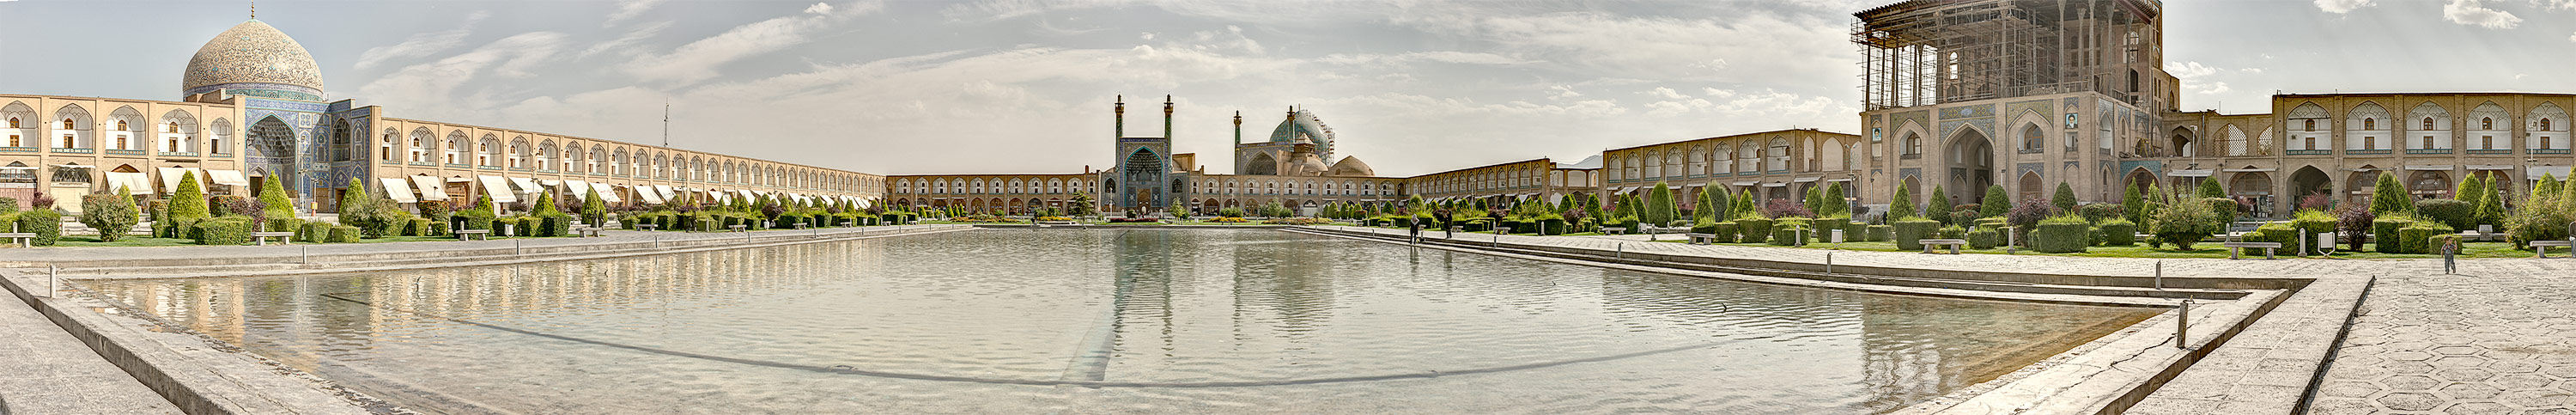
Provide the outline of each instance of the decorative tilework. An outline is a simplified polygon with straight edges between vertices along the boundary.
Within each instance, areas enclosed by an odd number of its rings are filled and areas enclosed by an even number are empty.
[[[2029,173],[2038,173],[2045,177],[2047,176],[2044,171],[2045,163],[2020,163],[2016,165],[2015,173],[2015,177]]]
[[[2047,118],[2049,114],[2056,112],[2048,100],[2027,101],[2007,103],[2005,113],[2007,118],[2017,118],[2026,112],[2035,113],[2043,118]]]
[[[1908,111],[1889,115],[1889,124],[1887,124],[1892,131],[1902,128],[1908,120],[1917,124],[1928,127],[1932,125],[1929,111]]]
[[[1941,122],[1939,137],[1951,137],[1962,126],[1976,126],[1977,130],[1991,138],[1993,134],[1995,120],[1991,118],[1981,118],[1981,119],[1947,120]]]

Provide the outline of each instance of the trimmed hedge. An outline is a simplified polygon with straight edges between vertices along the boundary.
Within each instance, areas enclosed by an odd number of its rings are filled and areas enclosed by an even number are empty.
[[[61,214],[53,209],[34,209],[17,213],[18,231],[36,234],[32,243],[37,246],[49,246],[54,245],[61,239]]]
[[[2426,199],[2415,202],[2418,214],[2456,229],[2474,228],[2476,206],[2466,201],[2454,199]]]
[[[557,214],[541,216],[537,218],[540,222],[538,236],[566,236],[571,234],[570,230],[575,217],[570,214]]]
[[[2404,253],[2424,254],[2435,253],[2434,246],[2430,243],[2431,238],[2444,235],[2456,235],[2456,230],[2449,226],[2433,221],[2419,221],[2400,229],[2398,233],[2400,239],[2397,244]]]
[[[246,219],[223,218],[210,220],[198,221],[188,232],[197,243],[203,245],[243,245],[251,242],[252,224]]]
[[[332,228],[334,224],[325,222],[313,221],[302,223],[296,231],[295,240],[303,242],[318,243],[329,242]]]
[[[2030,248],[2041,252],[2056,253],[2068,253],[2085,252],[2091,239],[2091,225],[2079,216],[2067,215],[2041,220],[2030,233]]]
[[[2123,219],[2111,219],[2099,223],[2098,228],[2101,235],[2102,245],[2107,246],[2133,246],[2136,242],[2137,225],[2133,222]]]
[[[1938,221],[1920,218],[1911,218],[1897,221],[1892,227],[1893,237],[1899,249],[1909,251],[1918,251],[1923,248],[1919,241],[1923,239],[1934,239],[1941,225]]]
[[[1937,239],[1965,239],[1968,231],[1964,228],[1956,225],[1951,225],[1940,228],[1936,232]]]
[[[1746,243],[1762,243],[1769,239],[1774,227],[1774,220],[1762,218],[1742,218],[1736,220],[1738,228],[1739,242]]]
[[[2263,242],[2280,243],[2285,248],[2295,248],[2297,244],[2297,230],[2289,222],[2273,221],[2262,224],[2244,239],[2249,242]]]
[[[1995,227],[1981,226],[1967,233],[1965,238],[1972,249],[1990,249],[1999,246],[2004,242],[2002,234]]]
[[[1720,242],[1734,242],[1738,240],[1741,231],[1738,223],[1733,221],[1715,222],[1713,232]]]
[[[302,227],[305,222],[304,220],[295,218],[271,218],[265,226],[265,231],[270,232],[296,232]]]
[[[1892,231],[1891,225],[1865,225],[1864,236],[1864,241],[1869,241],[1873,242],[1890,240]]]
[[[1793,222],[1787,225],[1774,227],[1769,236],[1769,244],[1785,246],[1802,244],[1808,235],[1801,234],[1807,229],[1803,226]]]
[[[339,225],[329,227],[327,242],[334,243],[359,243],[362,235],[362,229],[356,226]]]
[[[2413,219],[2403,215],[2393,214],[2378,217],[2372,221],[2372,240],[2375,252],[2386,253],[2406,253],[2400,230],[2416,223]]]
[[[2291,225],[2299,235],[2309,235],[2312,239],[2316,233],[2331,233],[2336,232],[2339,218],[2331,214],[2315,210],[2305,210],[2294,213]],[[2325,252],[2323,246],[2311,246],[2308,253],[2321,255]],[[2291,239],[2284,242],[2286,246],[2295,247],[2297,239],[2294,234]],[[2320,241],[2311,240],[2311,245]]]

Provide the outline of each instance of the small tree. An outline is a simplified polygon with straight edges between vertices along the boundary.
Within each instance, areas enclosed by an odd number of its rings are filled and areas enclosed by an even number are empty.
[[[1077,217],[1094,215],[1096,206],[1090,194],[1086,192],[1077,192],[1071,198],[1068,208],[1070,214]]]
[[[2005,189],[1999,185],[1990,185],[1986,190],[1983,199],[1979,201],[1981,210],[1980,217],[1997,217],[2005,215],[2011,208],[2011,199]]]
[[[2078,204],[2077,198],[2071,187],[2068,183],[2061,182],[2056,188],[2052,200],[2052,204],[2061,212],[2075,212]]]
[[[1824,215],[1829,216],[1837,216],[1846,217],[1851,216],[1851,201],[1847,200],[1850,195],[1844,187],[1842,182],[1833,182],[1826,187],[1825,197],[1828,207],[1831,212]]]
[[[81,222],[97,231],[100,242],[114,242],[126,235],[140,220],[139,208],[135,205],[129,195],[130,190],[119,185],[113,193],[87,195],[83,199]]]
[[[1947,226],[1956,224],[1952,214],[1952,200],[1947,196],[1944,186],[1936,185],[1929,198],[1925,201],[1924,215],[1940,222]]]
[[[1728,219],[1739,218],[1755,215],[1758,198],[1754,197],[1753,193],[1749,190],[1740,191],[1734,202],[1734,208]]]
[[[264,180],[258,197],[266,217],[272,219],[285,219],[298,217],[290,196],[281,186],[282,180],[270,179]]]
[[[388,223],[392,216],[372,195],[361,180],[353,178],[347,187],[343,188],[340,200],[339,221],[342,225],[358,227],[366,237],[381,237],[386,236],[392,224]]]
[[[587,190],[584,194],[582,205],[580,209],[584,222],[592,226],[602,226],[606,223],[607,215],[607,207],[595,188]]]
[[[1887,214],[1888,224],[1896,221],[1920,216],[1920,212],[1917,207],[1911,192],[1911,185],[1901,185],[1896,188],[1894,198],[1891,203],[1891,212]]]
[[[2376,216],[2382,216],[2394,213],[2414,214],[2414,203],[2397,180],[2394,174],[2383,173],[2378,175],[2370,205],[2370,211]]]
[[[1665,226],[1675,219],[1675,215],[1678,208],[1674,197],[1670,189],[1666,184],[1660,182],[1650,190],[1644,203],[1643,210],[1639,216],[1641,220],[1656,226]]]
[[[2476,224],[2503,226],[2506,214],[2505,209],[2501,201],[2502,197],[2492,179],[2478,179],[2480,189],[2477,196]]]
[[[180,183],[169,202],[169,226],[186,226],[211,217],[211,212],[207,200],[193,172],[183,173]],[[178,233],[184,235],[185,231],[181,229]]]
[[[2203,198],[2221,198],[2226,197],[2224,190],[2217,181],[2210,178],[2204,177],[2200,181],[2197,191],[2197,196]]]
[[[2142,224],[2146,223],[2144,214],[2146,210],[2145,200],[2141,190],[2136,182],[2129,182],[2125,187],[2122,202],[2125,213],[2133,223]]]
[[[1708,187],[1699,192],[1697,199],[1694,203],[1696,207],[1691,211],[1694,225],[1701,223],[1714,223],[1723,210],[1727,209],[1718,194],[1723,191],[1713,187]]]

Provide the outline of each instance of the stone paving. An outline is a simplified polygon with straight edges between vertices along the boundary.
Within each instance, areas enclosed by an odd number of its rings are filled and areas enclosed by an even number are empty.
[[[2350,326],[2340,346],[2332,346],[2333,311],[2280,309],[2295,318],[2276,322],[2260,320],[2248,332],[2264,331],[2262,326],[2289,324],[2292,342],[2253,336],[2229,344],[2247,348],[2233,352],[2223,347],[2168,386],[2202,388],[2172,391],[2172,396],[2190,399],[2147,408],[2141,413],[2282,413],[2278,407],[2252,408],[2222,405],[2232,401],[2277,401],[2293,392],[2312,397],[2305,409],[2310,413],[2576,414],[2576,259],[2462,259],[2460,275],[2442,275],[2439,260],[2260,260],[2051,257],[2000,255],[1930,255],[1906,252],[1837,251],[1836,264],[2101,275],[2150,275],[2160,261],[2167,276],[2263,278],[2293,276],[2330,280],[2374,278],[2359,306],[2346,313]],[[1643,242],[1643,235],[1574,237],[1500,236],[1503,243],[1538,244],[1640,252],[1821,263],[1827,250]],[[2334,349],[2321,374],[2300,383],[2285,375],[2300,371],[2298,357],[2312,354],[2320,342]],[[1493,241],[1496,235],[1460,233],[1454,239],[1469,242]],[[1402,236],[1404,229],[1374,229],[1369,232]],[[1442,232],[1425,232],[1425,238],[1440,238]]]
[[[0,334],[0,366],[0,413],[25,414],[119,414],[180,413],[178,408],[112,364],[17,297],[0,292]]]

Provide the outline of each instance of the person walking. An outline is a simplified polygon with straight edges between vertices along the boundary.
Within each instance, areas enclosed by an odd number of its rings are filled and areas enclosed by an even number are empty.
[[[2443,263],[2446,275],[2458,275],[2457,270],[2456,256],[2460,248],[2459,242],[2458,238],[2447,238],[2441,247],[2443,259]]]

